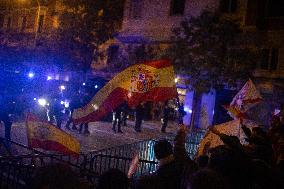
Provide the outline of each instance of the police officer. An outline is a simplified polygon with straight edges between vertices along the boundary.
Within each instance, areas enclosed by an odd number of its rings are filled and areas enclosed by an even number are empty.
[[[128,110],[129,109],[127,103],[124,103],[122,106],[122,114],[121,112],[122,116],[122,124],[123,126],[127,126],[127,122]]]
[[[50,120],[51,122],[55,121],[56,125],[60,130],[61,128],[62,121],[63,117],[63,113],[62,112],[64,108],[62,104],[61,104],[57,98],[56,98],[51,102],[50,107],[50,116],[51,120]]]
[[[84,134],[90,134],[88,127],[89,127],[88,122],[83,122],[85,123],[81,123],[79,127],[79,133],[81,134],[83,130],[83,126],[84,128]],[[81,97],[81,107],[83,107],[87,105],[91,99],[91,96],[87,93],[85,93],[83,97],[82,99]]]
[[[72,128],[73,130],[77,130],[77,128],[73,121],[72,117],[74,110],[80,107],[80,98],[78,93],[76,93],[71,100],[69,105],[70,115],[69,113],[69,118],[65,126],[69,131],[70,129],[70,125],[72,122]]]
[[[6,142],[4,143],[6,148],[9,150],[10,148],[10,144],[8,140],[11,140],[11,129],[12,123],[10,119],[9,114],[10,111],[8,102],[3,98],[1,98],[0,105],[0,121],[4,123],[5,129],[5,136]]]
[[[166,100],[164,108],[163,113],[162,123],[161,132],[165,133],[166,131],[166,129],[168,122],[170,109],[168,105],[168,103]]]
[[[135,131],[137,132],[141,132],[141,126],[144,115],[144,108],[142,104],[139,104],[136,108],[135,115],[135,119],[136,117],[135,122]]]
[[[122,122],[121,117],[122,111],[120,107],[118,107],[114,112],[114,117],[112,130],[115,132],[116,132],[116,126],[117,124],[118,133],[122,133],[121,128],[121,120]]]
[[[186,114],[184,110],[184,106],[182,102],[180,105],[179,103],[178,112],[178,122],[179,124],[183,124],[183,118],[185,115]]]

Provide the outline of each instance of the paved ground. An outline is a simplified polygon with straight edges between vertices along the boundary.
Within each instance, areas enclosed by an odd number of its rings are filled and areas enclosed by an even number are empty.
[[[74,136],[80,141],[81,145],[81,152],[94,151],[111,147],[143,140],[169,136],[175,134],[177,128],[177,124],[173,123],[169,124],[166,134],[160,132],[160,126],[161,126],[160,122],[144,122],[142,125],[142,132],[140,133],[135,132],[133,128],[134,122],[129,122],[127,127],[122,127],[123,133],[115,133],[110,129],[112,128],[111,123],[107,122],[95,122],[90,124],[89,129],[91,133],[88,135],[84,135],[80,134],[76,131],[70,131],[63,129],[68,132]],[[12,127],[11,136],[12,140],[20,143],[27,144],[27,137],[26,128],[24,123],[14,123]],[[4,124],[0,128],[0,136],[4,137]]]

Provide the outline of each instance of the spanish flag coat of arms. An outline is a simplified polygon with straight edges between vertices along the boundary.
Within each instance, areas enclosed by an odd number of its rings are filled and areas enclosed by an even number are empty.
[[[174,80],[174,70],[172,65],[169,60],[155,60],[131,66],[119,73],[111,80],[99,91],[97,93],[87,105],[81,108],[74,110],[72,117],[75,123],[82,123],[95,121],[99,121],[105,116],[116,108],[124,102],[127,102],[130,107],[136,107],[139,103],[147,101],[163,101],[175,98],[177,98],[177,92]]]

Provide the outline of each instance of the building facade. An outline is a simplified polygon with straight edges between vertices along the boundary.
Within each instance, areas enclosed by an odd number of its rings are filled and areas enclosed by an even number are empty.
[[[29,48],[34,48],[39,45],[40,45],[41,41],[46,40],[54,31],[58,29],[59,25],[59,12],[62,7],[59,1],[55,0],[48,0],[50,1],[42,0],[35,1],[33,0],[13,0],[9,1],[1,1],[0,6],[0,20],[1,44],[7,46],[16,47],[23,46]]]
[[[150,51],[160,51],[166,48],[171,41],[172,30],[179,25],[182,20],[194,16],[198,16],[202,11],[206,9],[213,12],[219,12],[224,16],[238,21],[243,31],[259,42],[258,47],[260,52],[259,57],[260,61],[256,61],[256,68],[253,79],[264,98],[264,102],[260,105],[263,112],[256,112],[254,115],[261,124],[267,125],[272,111],[278,107],[279,103],[284,102],[284,49],[283,45],[284,35],[284,12],[283,0],[265,0],[261,1],[257,0],[165,0],[161,1],[157,0],[126,0],[124,8],[124,15],[122,27],[120,32],[117,38],[102,48],[105,50],[115,47],[117,51],[121,51],[125,59],[131,59],[129,52],[134,48],[143,49],[146,54]],[[215,90],[210,93],[203,95],[200,105],[201,109],[199,127],[206,128],[211,124],[220,122],[217,115],[226,114],[221,106],[230,101],[234,93]],[[176,80],[181,101],[185,103],[185,110],[187,113],[184,120],[185,124],[190,124],[192,109],[193,92],[187,90],[187,86],[183,82],[184,76],[177,76]],[[94,68],[102,69],[110,64],[109,58],[102,61],[96,62]],[[106,54],[110,56],[109,50]],[[220,93],[229,94],[225,96]]]

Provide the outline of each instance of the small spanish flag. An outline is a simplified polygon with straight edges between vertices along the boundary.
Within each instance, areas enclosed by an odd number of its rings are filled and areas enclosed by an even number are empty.
[[[119,73],[111,80],[99,91],[96,94],[89,103],[85,106],[79,109],[75,109],[72,116],[74,123],[80,123],[96,121],[100,120],[109,113],[124,102],[127,102],[129,106],[134,107],[138,105],[139,103],[147,101],[164,101],[175,98],[178,96],[174,80],[175,80],[173,66],[169,60],[155,60],[131,66]]]
[[[62,153],[62,154],[71,155],[78,157],[80,150],[80,145],[79,141],[69,134],[57,128],[53,125],[45,121],[40,120],[39,118],[32,114],[28,114],[26,120],[28,143],[29,147],[34,148],[39,148],[50,151],[54,151]]]

